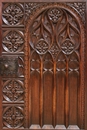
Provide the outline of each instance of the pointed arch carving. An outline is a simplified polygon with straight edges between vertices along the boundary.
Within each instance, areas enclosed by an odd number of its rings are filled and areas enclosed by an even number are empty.
[[[77,119],[73,124],[75,128],[75,124],[77,124],[76,128],[78,127],[81,129],[85,128],[84,127],[84,54],[85,36],[85,32],[83,23],[78,13],[71,7],[67,5],[59,3],[50,3],[47,5],[43,4],[43,5],[38,8],[37,8],[36,12],[32,13],[27,21],[25,36],[25,80],[26,94],[26,98],[27,100],[29,87],[28,85],[29,83],[28,75],[30,78],[30,69],[29,71],[30,65],[29,61],[30,63],[31,50],[34,50],[37,55],[39,55],[41,61],[40,70],[40,75],[42,80],[40,82],[41,87],[39,91],[40,91],[40,108],[39,112],[40,112],[39,118],[40,122],[36,124],[39,125],[41,129],[43,125],[45,125],[50,128],[52,123],[52,128],[58,128],[60,127],[58,126],[63,124],[66,128],[72,128],[72,124],[68,124],[73,121],[72,120],[71,115],[71,111],[69,107],[71,99],[68,94],[73,90],[72,87],[73,87],[69,81],[70,76],[73,81],[75,80],[75,90],[78,91],[81,95],[81,99],[77,99],[81,104],[80,103],[81,108],[77,108],[80,114],[80,119],[82,120]],[[44,90],[43,83],[45,79],[46,82],[46,76],[44,79],[43,72],[44,74],[43,67],[44,59],[43,57],[47,54],[48,54],[49,52],[52,57],[53,61],[53,72],[48,69],[47,72],[48,70],[47,77],[49,81],[49,76],[48,76],[50,73],[50,77],[54,79],[52,84],[48,83],[51,88],[51,93],[52,91],[52,86],[53,88],[52,100],[49,99],[50,103],[52,101],[51,108],[53,105],[53,109],[49,109],[50,114],[52,111],[52,115],[48,118],[50,119],[46,124],[44,115],[43,111],[44,111],[43,105],[45,104],[43,100]],[[65,102],[64,110],[63,110],[65,114],[63,118],[62,120],[61,118],[60,124],[57,117],[60,115],[57,110],[57,109],[61,109],[60,108],[56,102],[59,92],[56,92],[62,85],[66,85],[62,87],[65,91],[66,90],[64,102]],[[28,108],[28,103],[26,100],[26,118],[27,120],[29,114],[27,110]],[[65,81],[61,85],[61,86],[58,86],[58,82],[60,82],[60,79]],[[61,71],[65,74],[63,74],[63,79],[61,79],[62,75],[61,74],[60,75]],[[81,80],[81,84],[82,85],[78,86],[78,82],[80,82]],[[75,79],[75,77],[76,72],[78,76]],[[29,127],[32,125],[30,121]],[[31,109],[31,106],[29,106],[29,109]],[[59,81],[57,78],[60,77]],[[49,90],[49,86],[47,89]],[[69,92],[69,88],[70,86],[70,90]],[[60,94],[64,94],[63,92]],[[78,92],[74,94],[78,94]],[[52,118],[53,116],[53,120],[52,122]],[[80,86],[79,91],[78,89]],[[79,97],[78,95],[77,98]],[[30,102],[30,97],[29,100]]]

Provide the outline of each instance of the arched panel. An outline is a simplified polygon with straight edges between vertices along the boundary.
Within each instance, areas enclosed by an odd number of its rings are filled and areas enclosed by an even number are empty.
[[[29,25],[28,36],[29,36],[28,41],[30,47],[30,51],[34,51],[34,53],[40,57],[41,63],[40,70],[37,69],[38,72],[40,72],[41,81],[39,82],[41,83],[40,90],[40,127],[45,129],[49,128],[64,129],[66,128],[71,129],[83,128],[83,124],[82,113],[80,113],[84,108],[84,106],[81,107],[82,103],[82,96],[81,89],[82,91],[82,86],[80,82],[81,78],[80,74],[83,75],[81,70],[82,60],[81,62],[82,53],[81,55],[82,49],[82,45],[81,28],[78,19],[79,18],[74,16],[78,15],[74,13],[69,7],[62,4],[57,4],[51,5],[47,6],[46,6],[39,11],[38,9],[31,21],[29,21],[30,27]],[[35,67],[37,67],[36,61],[35,63]],[[72,113],[73,109],[74,111],[72,115]]]

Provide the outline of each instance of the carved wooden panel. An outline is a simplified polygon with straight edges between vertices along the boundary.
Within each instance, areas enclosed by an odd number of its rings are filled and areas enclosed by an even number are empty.
[[[2,41],[3,45],[2,43],[3,47],[3,53],[4,51],[10,53],[15,52],[16,53],[22,51],[24,47],[24,35],[23,31],[19,30],[10,29],[10,30],[5,31],[7,30],[3,30],[3,40]]]
[[[3,102],[13,102],[11,103],[16,102],[24,102],[24,93],[25,89],[24,91],[24,85],[23,81],[16,79],[11,79],[13,80],[10,79],[8,80],[3,80]]]
[[[2,77],[2,85],[1,89],[2,99],[2,114],[1,118],[2,122],[2,130],[24,129],[25,130],[34,129],[38,130],[39,129],[62,129],[80,129],[78,130],[85,129],[85,98],[84,75],[84,61],[85,39],[86,9],[86,3],[84,2],[41,2],[21,2],[3,2],[2,5],[2,55],[0,59],[0,73]]]
[[[3,106],[3,127],[5,128],[9,127],[7,128],[17,128],[15,129],[19,128],[22,128],[24,124],[24,107],[16,106]]]
[[[3,25],[14,26],[19,25],[23,25],[24,19],[23,21],[24,13],[23,4],[19,3],[8,3],[4,4],[3,8],[2,17],[3,21]]]

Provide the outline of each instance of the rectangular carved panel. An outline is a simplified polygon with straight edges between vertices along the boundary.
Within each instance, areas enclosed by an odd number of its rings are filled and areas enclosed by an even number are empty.
[[[7,127],[11,129],[12,128],[17,128],[15,129],[22,128],[23,128],[24,124],[24,107],[22,106],[23,107],[19,106],[14,106],[16,105],[12,106],[3,106],[3,128],[7,128]]]
[[[3,2],[2,5],[2,58],[0,61],[0,72],[2,75],[2,96],[3,94],[2,103],[2,107],[3,111],[2,116],[3,123],[2,129],[26,129],[37,129],[62,129],[85,129],[84,120],[85,120],[84,113],[85,115],[84,78],[84,57],[85,33],[86,9],[86,2],[35,2],[30,1],[25,2]]]

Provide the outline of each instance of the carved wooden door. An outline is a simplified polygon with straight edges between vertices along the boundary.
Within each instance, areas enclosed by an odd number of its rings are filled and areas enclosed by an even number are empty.
[[[33,129],[37,130],[41,129],[46,130],[50,129],[61,130],[67,129],[70,130],[87,130],[87,83],[86,78],[87,74],[86,72],[87,68],[85,66],[87,65],[86,36],[86,1],[80,0],[80,2],[71,0],[65,0],[45,2],[42,0],[40,2],[32,0],[22,0],[16,1],[8,0],[3,0],[0,3],[0,19],[1,17],[0,26],[0,53],[1,51],[0,60],[0,80],[1,84],[0,89],[0,130],[19,130],[28,130]]]

